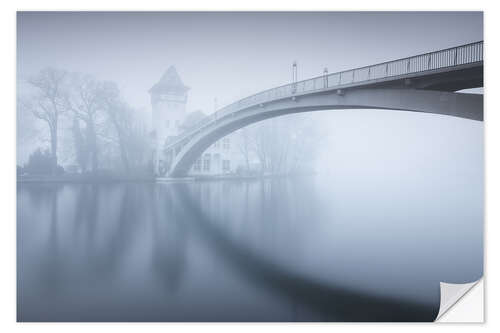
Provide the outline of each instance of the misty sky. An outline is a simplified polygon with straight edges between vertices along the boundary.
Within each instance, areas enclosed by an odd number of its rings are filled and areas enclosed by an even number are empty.
[[[17,61],[18,83],[47,66],[53,66],[76,72],[90,73],[101,79],[117,81],[124,97],[133,107],[140,108],[146,122],[151,120],[151,109],[148,90],[170,65],[175,65],[184,83],[190,87],[187,111],[200,109],[207,113],[213,112],[215,97],[219,108],[256,92],[290,82],[292,61],[297,60],[299,80],[322,74],[323,68],[328,67],[330,73],[472,42],[483,39],[483,16],[481,12],[424,12],[416,13],[394,12],[389,13],[267,12],[176,12],[164,13],[130,12],[116,13],[108,12],[44,13],[18,13]],[[336,173],[341,175],[340,163],[345,163],[345,173],[352,171],[354,166],[370,164],[372,170],[388,171],[387,164],[404,171],[408,164],[387,162],[395,156],[403,161],[411,161],[419,149],[427,152],[423,158],[431,165],[462,165],[466,160],[479,176],[482,171],[482,122],[409,112],[345,111],[309,113],[318,126],[324,128],[328,134],[318,152],[321,157],[317,163],[320,167],[336,165]],[[34,139],[32,143],[18,141],[18,163],[23,163],[40,142]],[[457,145],[457,154],[449,147],[444,150],[432,144],[447,136],[449,145]],[[359,154],[344,156],[344,149],[351,151],[359,150]],[[73,163],[73,157],[68,154],[66,163]]]
[[[215,97],[219,107],[256,92],[289,82],[291,78],[291,63],[297,59],[299,80],[320,75],[325,67],[333,72],[476,41],[483,39],[482,12],[414,13],[397,12],[389,13],[331,13],[327,12],[295,13],[174,12],[166,13],[131,12],[31,13],[18,13],[17,64],[18,77],[22,79],[46,66],[53,66],[73,71],[93,74],[100,79],[112,80],[118,83],[126,100],[134,107],[143,108],[147,118],[150,112],[149,89],[170,65],[175,65],[185,84],[191,87],[187,111],[200,109],[207,113],[213,112]]]

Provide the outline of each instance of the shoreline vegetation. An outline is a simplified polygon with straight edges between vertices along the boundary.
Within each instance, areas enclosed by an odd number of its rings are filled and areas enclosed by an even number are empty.
[[[214,181],[217,180],[255,180],[264,179],[293,178],[305,176],[310,176],[316,173],[309,173],[270,174],[236,174],[214,175],[195,175],[178,178],[161,177],[157,177],[149,175],[118,175],[84,174],[73,174],[51,175],[17,175],[17,183],[108,183],[131,182],[159,183],[180,182]]]
[[[17,96],[18,130],[18,144],[17,167],[18,182],[106,182],[129,181],[157,181],[154,173],[163,153],[159,145],[165,125],[158,125],[157,119],[150,124],[143,109],[129,105],[116,82],[100,79],[84,73],[78,73],[52,67],[46,67],[19,82],[19,92]],[[250,125],[234,135],[231,140],[223,138],[213,143],[213,147],[217,152],[207,151],[203,160],[209,160],[208,168],[198,169],[201,174],[191,176],[197,180],[206,180],[234,178],[257,178],[309,169],[314,160],[317,137],[321,138],[319,131],[313,130],[314,123],[304,118],[300,120],[284,118],[282,120]],[[185,102],[179,100],[173,104],[182,109],[184,119],[175,119],[178,135],[193,128],[207,117],[200,109],[185,113]],[[171,84],[170,79],[182,90],[183,86],[174,67],[170,67],[157,84]],[[231,173],[217,176],[210,174],[210,161],[218,155],[222,161],[217,172],[223,170]],[[153,111],[157,108],[156,100],[161,94],[150,91]],[[307,138],[298,141],[307,132]],[[161,106],[160,114],[166,112]],[[223,167],[224,161],[229,162]]]

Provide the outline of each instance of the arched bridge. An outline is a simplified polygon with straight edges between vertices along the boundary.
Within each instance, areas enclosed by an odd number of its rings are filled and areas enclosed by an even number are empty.
[[[242,99],[217,111],[199,123],[192,129],[165,143],[164,150],[170,177],[180,177],[185,175],[196,160],[211,144],[230,133],[243,127],[262,120],[287,114],[321,110],[352,109],[378,109],[412,111],[446,115],[479,121],[483,121],[483,96],[479,94],[455,93],[459,90],[483,86],[483,41],[373,65],[320,76],[270,89]]]

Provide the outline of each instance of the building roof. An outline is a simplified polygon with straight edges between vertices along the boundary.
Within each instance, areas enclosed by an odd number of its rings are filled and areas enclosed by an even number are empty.
[[[176,66],[170,66],[165,72],[161,78],[149,91],[149,93],[175,93],[182,94],[189,90],[189,87],[185,86],[179,76],[175,67]]]

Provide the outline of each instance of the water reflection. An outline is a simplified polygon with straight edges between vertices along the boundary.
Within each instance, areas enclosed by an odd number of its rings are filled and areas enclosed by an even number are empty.
[[[186,253],[187,232],[186,227],[182,220],[179,220],[177,209],[174,202],[170,188],[160,187],[152,187],[149,192],[151,205],[152,221],[153,226],[152,231],[152,255],[151,268],[158,283],[164,285],[166,289],[171,292],[177,291],[181,284],[186,273]]]
[[[327,320],[356,321],[371,320],[396,321],[400,320],[423,321],[434,320],[439,304],[438,286],[443,271],[459,280],[472,280],[482,275],[482,243],[479,238],[458,245],[470,255],[462,260],[463,270],[458,269],[453,261],[436,274],[429,270],[434,260],[424,252],[412,264],[411,279],[404,280],[399,261],[385,258],[388,250],[367,245],[365,249],[358,246],[359,240],[337,224],[335,206],[321,199],[326,191],[311,181],[274,180],[239,182],[207,182],[183,184],[123,184],[19,185],[18,193],[18,321],[308,321]],[[371,255],[379,261],[355,267],[347,264],[353,257]],[[470,236],[470,226],[457,227],[456,232]],[[446,237],[431,238],[430,243],[448,244]],[[429,241],[429,236],[412,234],[414,239]],[[396,230],[393,237],[407,237],[406,233]],[[411,285],[416,291],[404,292]]]
[[[307,278],[281,266],[279,263],[262,256],[257,255],[248,248],[236,242],[226,235],[224,231],[206,217],[198,207],[198,203],[190,199],[187,186],[183,184],[176,184],[177,192],[179,194],[177,204],[182,207],[186,222],[194,223],[202,238],[208,241],[210,247],[222,258],[227,261],[245,278],[268,288],[271,292],[288,297],[291,301],[309,305],[318,311],[324,320],[357,321],[409,321],[430,320],[437,315],[436,308],[415,302],[402,301],[395,298],[374,296],[346,289],[328,285],[312,278]],[[272,196],[276,194],[271,188],[268,193]],[[266,198],[266,192],[262,186],[263,198]],[[260,202],[273,202],[272,200]]]

